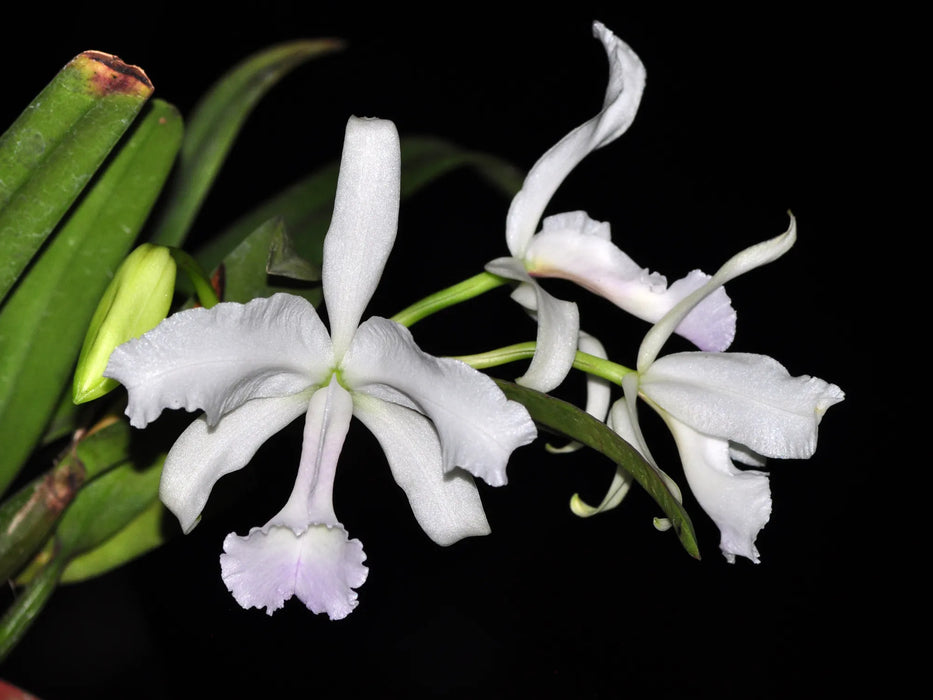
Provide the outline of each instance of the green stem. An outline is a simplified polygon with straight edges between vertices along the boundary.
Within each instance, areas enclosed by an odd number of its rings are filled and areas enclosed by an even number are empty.
[[[181,249],[173,247],[169,249],[177,265],[186,273],[193,284],[200,304],[205,308],[211,308],[219,302],[217,294],[212,286],[209,278],[197,261],[190,255]]]
[[[501,348],[483,353],[452,358],[461,361],[477,369],[485,369],[513,362],[532,358],[537,344],[532,341]],[[620,364],[577,350],[574,361],[573,368],[605,379],[620,386],[624,376],[635,371]]]
[[[57,586],[68,561],[66,557],[56,553],[36,575],[8,609],[0,620],[0,662],[4,659],[26,633],[48,601]]]
[[[86,433],[77,436],[60,454],[53,468],[23,487],[0,506],[0,581],[14,577],[44,543],[64,512],[85,483],[124,461],[129,441],[129,426],[125,421],[112,417],[106,419]]]
[[[408,307],[395,315],[390,319],[404,326],[409,327],[418,321],[438,311],[461,302],[468,300],[508,282],[505,278],[487,272],[483,272],[466,280],[431,295]]]

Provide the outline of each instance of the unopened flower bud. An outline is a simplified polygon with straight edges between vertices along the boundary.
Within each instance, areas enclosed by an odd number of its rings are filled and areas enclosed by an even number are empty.
[[[176,272],[176,264],[168,248],[147,243],[139,246],[125,259],[104,293],[90,324],[79,358],[73,385],[73,402],[79,404],[103,396],[117,386],[119,382],[102,376],[112,352],[116,347],[151,330],[167,316],[172,301]]]

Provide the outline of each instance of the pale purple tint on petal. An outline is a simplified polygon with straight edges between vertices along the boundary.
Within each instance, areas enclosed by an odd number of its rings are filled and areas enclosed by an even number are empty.
[[[172,315],[151,331],[118,347],[112,354],[105,375],[120,381],[128,389],[129,401],[126,411],[134,427],[144,427],[165,409],[204,410],[209,424],[214,425],[224,415],[252,399],[281,396],[302,391],[323,378],[333,362],[329,336],[312,305],[303,298],[285,294],[277,294],[269,298],[255,299],[246,304],[222,303],[210,309],[197,308]]]
[[[245,538],[232,533],[225,538],[220,559],[222,579],[239,604],[245,608],[264,608],[269,615],[283,606],[285,601],[294,595],[316,614],[325,613],[333,620],[345,618],[357,605],[356,589],[365,582],[368,572],[362,545],[359,540],[349,538],[344,528],[339,525],[312,524],[304,532],[296,533],[289,528],[269,525],[263,528],[253,528]]]
[[[506,465],[513,450],[532,441],[537,433],[527,410],[519,403],[508,400],[496,384],[487,376],[459,361],[430,356],[419,349],[408,330],[397,323],[373,316],[360,326],[342,367],[344,380],[358,392],[366,392],[367,385],[389,385],[407,395],[433,422],[439,436],[445,473],[458,465],[494,486],[506,484]]]
[[[717,294],[723,285],[741,275],[758,267],[774,261],[790,249],[796,240],[796,220],[791,215],[789,228],[781,235],[742,250],[728,260],[703,284],[697,289],[687,294],[647,332],[640,346],[635,368],[640,372],[646,371],[657,357],[664,343],[692,310],[712,295]]]
[[[609,240],[609,224],[596,222],[581,211],[545,218],[542,232],[532,238],[524,258],[526,267],[533,276],[567,279],[610,301],[628,313],[651,323],[657,322],[683,298],[704,284],[709,277],[697,269],[668,287],[665,276],[641,267]],[[676,328],[676,332],[689,340],[702,350],[723,351],[730,345],[735,335],[736,314],[724,289],[720,288],[696,306]]]

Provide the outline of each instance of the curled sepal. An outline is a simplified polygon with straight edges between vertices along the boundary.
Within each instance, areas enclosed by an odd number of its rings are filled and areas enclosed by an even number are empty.
[[[571,512],[581,517],[589,517],[618,506],[630,490],[633,479],[623,468],[617,467],[611,483],[606,495],[601,503],[595,507],[588,504],[577,494],[573,495],[570,502]]]
[[[648,331],[639,349],[636,368],[640,372],[645,371],[656,359],[663,345],[679,325],[689,314],[709,297],[717,293],[724,284],[756,268],[770,263],[779,258],[791,248],[796,240],[796,219],[789,211],[790,222],[787,230],[780,235],[742,250],[724,263],[713,276],[678,302]]]
[[[177,266],[168,248],[145,243],[130,252],[105,291],[90,323],[79,358],[73,382],[73,402],[78,404],[99,398],[118,386],[118,381],[103,376],[112,351],[118,346],[151,330],[167,316],[172,300]]]

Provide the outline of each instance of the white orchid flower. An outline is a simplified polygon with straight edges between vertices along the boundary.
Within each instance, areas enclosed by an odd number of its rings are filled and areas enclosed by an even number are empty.
[[[792,377],[779,362],[765,355],[742,353],[681,352],[657,358],[658,353],[684,315],[714,289],[737,276],[781,257],[796,240],[796,223],[793,217],[786,233],[749,248],[734,256],[701,288],[682,301],[649,331],[640,347],[636,373],[628,375],[623,380],[627,410],[613,410],[614,428],[622,434],[639,436],[632,444],[647,454],[637,426],[636,396],[640,396],[662,417],[674,436],[688,485],[700,505],[721,530],[720,548],[729,562],[739,555],[758,563],[757,535],[770,518],[771,500],[768,476],[759,470],[737,468],[732,460],[760,468],[767,458],[803,459],[812,456],[816,449],[819,423],[827,409],[845,398],[840,387],[811,376]],[[610,494],[599,509],[605,509],[618,503]]]
[[[221,303],[211,309],[194,309],[173,315],[149,333],[116,349],[106,373],[125,385],[129,393],[128,413],[134,426],[142,428],[168,407],[205,411],[179,438],[166,458],[159,495],[187,533],[195,526],[215,482],[223,475],[246,465],[264,442],[304,413],[305,419],[302,453],[294,489],[285,507],[261,528],[254,528],[244,537],[232,533],[225,539],[221,565],[224,582],[242,607],[265,607],[269,615],[294,594],[311,610],[337,619],[348,615],[358,603],[355,590],[368,576],[361,542],[351,539],[335,515],[332,499],[336,464],[353,414],[374,433],[384,450],[395,479],[407,495],[416,519],[431,539],[442,545],[490,531],[471,473],[496,486],[506,482],[506,462],[514,449],[533,440],[537,432],[524,406],[507,399],[490,378],[460,362],[423,354],[406,328],[378,316],[359,322],[380,278],[397,233],[400,171],[398,134],[390,121],[350,119],[347,128],[332,222],[324,243],[323,287],[330,324],[330,334],[311,304],[302,298],[281,294],[243,304]]]
[[[545,392],[558,386],[570,370],[577,347],[578,309],[573,303],[554,298],[535,281],[538,276],[569,279],[643,320],[655,323],[681,299],[704,284],[709,276],[697,269],[669,286],[664,276],[642,268],[610,241],[610,224],[594,221],[582,211],[560,214],[540,220],[547,205],[560,183],[588,154],[618,138],[633,123],[645,85],[645,68],[636,53],[602,24],[594,22],[594,34],[602,43],[609,59],[609,79],[602,109],[597,115],[572,131],[542,156],[527,174],[522,188],[511,203],[506,222],[506,240],[511,256],[494,260],[486,266],[487,271],[520,283],[514,298],[537,316],[537,349],[527,372],[518,382]],[[703,350],[725,351],[734,339],[736,315],[724,290],[719,288],[682,320],[675,330]],[[542,230],[535,234],[540,221]]]

